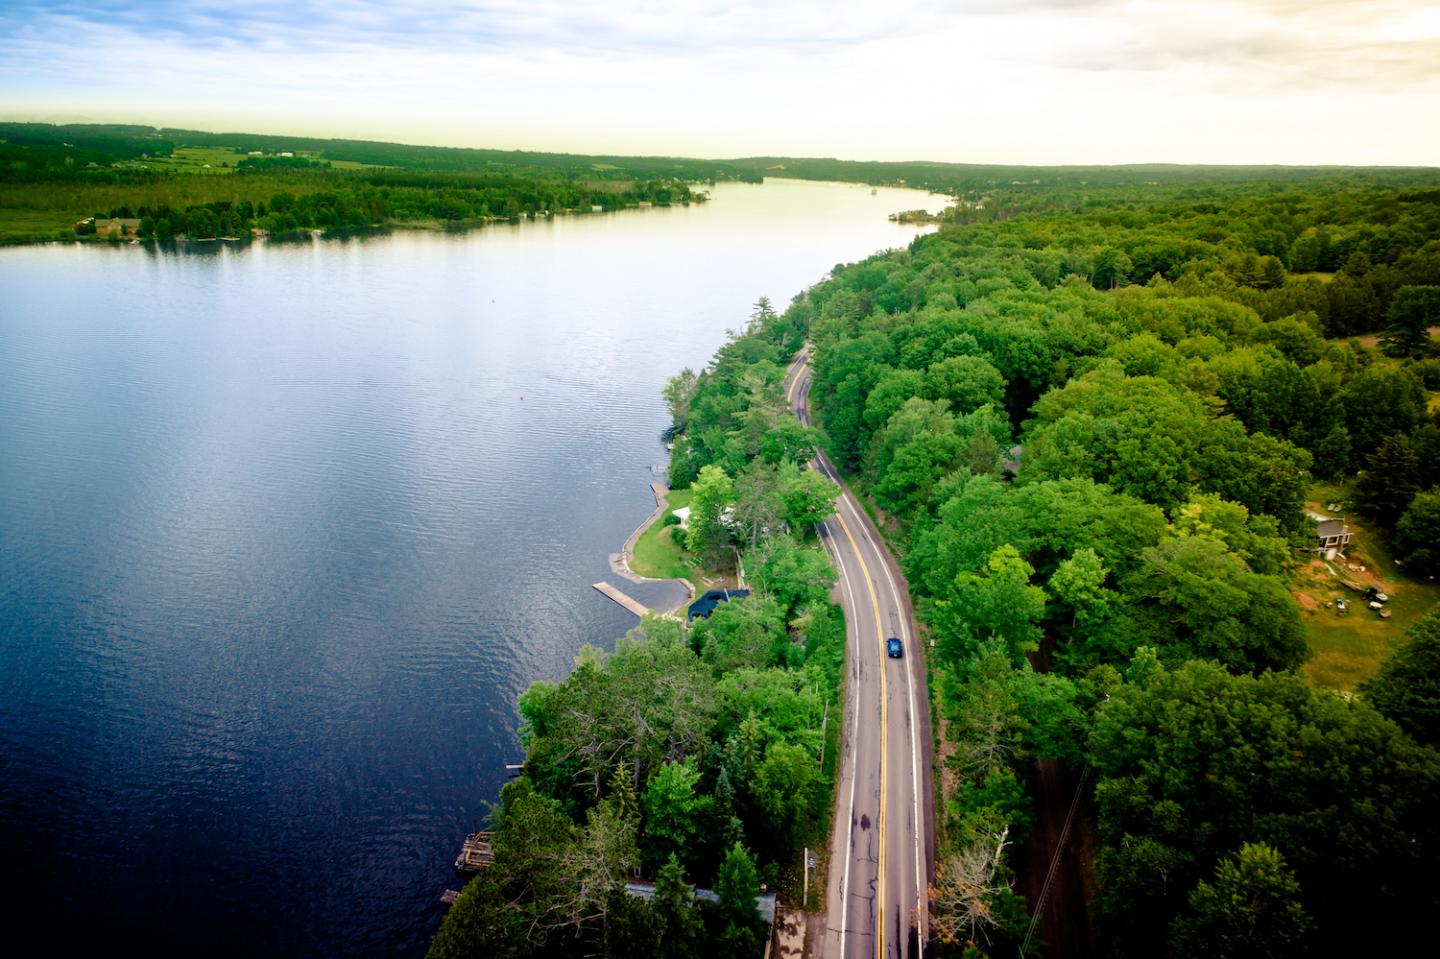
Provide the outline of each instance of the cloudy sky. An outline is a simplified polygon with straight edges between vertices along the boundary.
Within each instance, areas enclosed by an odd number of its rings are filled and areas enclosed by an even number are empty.
[[[452,145],[723,157],[764,154],[1022,163],[1186,162],[1440,164],[1440,0],[729,0],[477,0],[304,2],[300,0],[0,0],[0,118],[137,122],[197,128],[359,137]]]

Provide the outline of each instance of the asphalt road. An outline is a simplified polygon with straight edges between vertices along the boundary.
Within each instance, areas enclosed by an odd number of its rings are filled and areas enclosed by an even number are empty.
[[[839,596],[847,618],[847,684],[838,803],[831,840],[824,957],[922,957],[927,921],[923,900],[933,865],[932,752],[925,670],[905,581],[876,528],[840,480],[830,461],[821,452],[813,465],[842,487],[836,511],[819,530],[840,574]],[[809,348],[792,363],[786,390],[787,401],[801,422],[809,423]],[[889,637],[900,638],[904,648],[903,658],[887,657],[884,645]]]

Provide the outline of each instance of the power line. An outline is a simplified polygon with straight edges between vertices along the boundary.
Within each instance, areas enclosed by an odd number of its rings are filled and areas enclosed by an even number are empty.
[[[1023,959],[1039,921],[1058,866],[1059,859],[1067,841],[1069,833],[1088,774],[1088,765],[1083,768],[1075,790],[1058,842],[1053,855],[1025,937],[1021,945],[1019,954]]]

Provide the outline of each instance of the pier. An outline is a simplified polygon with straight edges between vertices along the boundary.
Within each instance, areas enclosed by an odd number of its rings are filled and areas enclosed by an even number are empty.
[[[642,617],[651,612],[647,607],[608,583],[601,582],[593,584],[593,588],[637,616]]]
[[[454,868],[457,873],[472,876],[482,868],[493,864],[495,859],[492,846],[493,832],[475,832],[467,836],[454,863]]]

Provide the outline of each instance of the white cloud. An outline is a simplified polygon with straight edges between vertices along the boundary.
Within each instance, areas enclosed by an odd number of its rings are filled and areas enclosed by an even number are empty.
[[[13,116],[87,118],[504,147],[728,156],[763,153],[1014,162],[1360,162],[1439,163],[1440,19],[1431,5],[1395,0],[1177,0],[1165,3],[1100,0],[968,0],[962,2],[718,3],[698,0],[622,5],[558,0],[493,0],[439,5],[408,0],[335,4],[111,3],[18,3],[0,9],[0,112]]]

